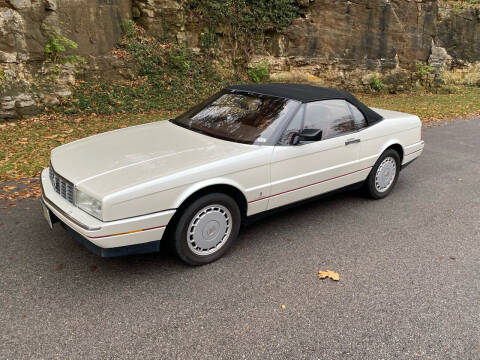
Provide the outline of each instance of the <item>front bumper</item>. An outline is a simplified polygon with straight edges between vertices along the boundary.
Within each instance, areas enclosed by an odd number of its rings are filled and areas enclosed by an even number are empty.
[[[129,253],[125,247],[137,246],[137,252],[150,252],[156,250],[146,251],[141,251],[149,248],[158,250],[158,242],[162,239],[166,226],[175,213],[175,210],[168,210],[146,215],[106,222],[101,221],[81,210],[56,193],[50,181],[48,174],[48,169],[43,169],[41,176],[42,200],[51,213],[63,223],[75,236],[78,239],[92,251],[102,256],[117,256],[115,255],[104,255],[108,253],[113,254],[124,255]],[[110,249],[108,251],[101,249]]]

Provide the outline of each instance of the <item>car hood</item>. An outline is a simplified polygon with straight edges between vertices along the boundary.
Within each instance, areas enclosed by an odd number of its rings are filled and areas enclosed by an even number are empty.
[[[87,188],[92,195],[103,196],[122,189],[151,180],[163,177],[255,150],[258,146],[241,144],[218,139],[183,128],[168,121],[161,121],[113,131],[85,138],[59,147],[53,150],[51,156],[51,163],[56,172],[80,188]]]

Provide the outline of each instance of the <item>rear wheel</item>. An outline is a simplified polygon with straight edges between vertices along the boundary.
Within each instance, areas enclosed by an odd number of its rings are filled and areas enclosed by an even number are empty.
[[[216,260],[225,254],[237,236],[240,228],[241,216],[239,207],[236,202],[232,198],[225,194],[219,193],[213,193],[202,196],[187,206],[181,215],[177,223],[173,238],[175,253],[185,262],[192,265],[200,265],[209,263]]]
[[[365,183],[365,187],[369,196],[375,199],[380,199],[386,197],[393,189],[397,181],[400,169],[400,157],[396,150],[391,149],[387,149],[380,157],[372,169]]]

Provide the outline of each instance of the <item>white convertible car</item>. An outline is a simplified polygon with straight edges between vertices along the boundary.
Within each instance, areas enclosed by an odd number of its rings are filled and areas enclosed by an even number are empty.
[[[420,155],[423,149],[421,123],[418,116],[367,107],[347,92],[299,84],[232,85],[177,118],[113,131],[86,138],[55,148],[51,154],[51,165],[41,173],[43,212],[49,224],[60,222],[91,250],[104,257],[159,251],[161,238],[169,241],[180,258],[189,264],[198,265],[216,260],[226,252],[237,236],[242,222],[250,216],[354,184],[362,183],[370,197],[377,199],[384,198],[392,191],[401,169]]]

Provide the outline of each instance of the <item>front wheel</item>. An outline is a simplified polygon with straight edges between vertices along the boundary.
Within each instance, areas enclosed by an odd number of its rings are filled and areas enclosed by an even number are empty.
[[[197,199],[185,208],[178,221],[174,234],[174,246],[176,254],[185,262],[191,265],[200,265],[212,262],[220,258],[226,253],[238,234],[240,228],[241,216],[239,207],[236,202],[232,198],[225,194],[219,193],[211,193],[203,196]]]
[[[396,150],[391,149],[387,149],[379,158],[372,169],[366,181],[365,185],[368,195],[374,199],[380,199],[386,197],[393,189],[397,181],[400,169],[400,157]]]

